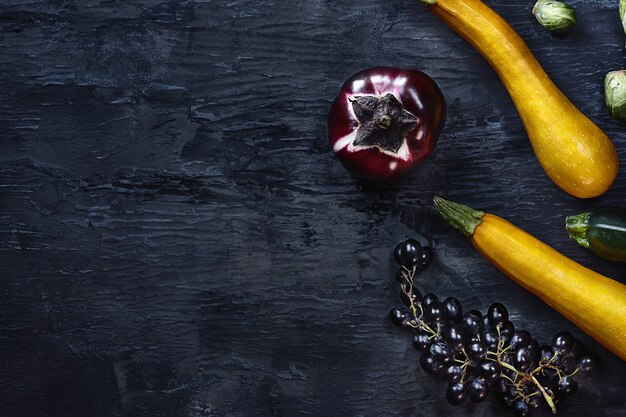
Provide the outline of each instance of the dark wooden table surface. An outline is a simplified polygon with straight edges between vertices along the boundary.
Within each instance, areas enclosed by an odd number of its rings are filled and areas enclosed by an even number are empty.
[[[570,242],[562,228],[565,215],[609,204],[626,206],[626,172],[603,197],[585,202],[566,195],[548,180],[535,159],[515,108],[497,77],[481,57],[415,0],[202,0],[192,1],[88,0],[3,0],[0,5],[0,416],[212,416],[507,416],[492,397],[487,403],[453,408],[444,402],[444,384],[422,372],[408,335],[391,326],[386,313],[399,302],[390,251],[405,236],[423,236],[433,242],[437,260],[422,277],[422,290],[457,296],[467,308],[486,309],[494,300],[506,303],[516,324],[546,341],[559,330],[570,330],[603,358],[603,366],[560,411],[560,416],[626,416],[626,364],[595,343],[550,308],[499,273],[472,249],[469,242],[435,215],[430,202],[435,193],[503,216],[574,259],[624,283],[625,266],[601,260]],[[435,155],[399,185],[381,187],[353,180],[334,158],[327,145],[325,114],[342,81],[357,70],[378,65],[419,68],[437,80],[448,101],[449,119]],[[530,13],[533,1],[491,0],[487,2],[513,24],[563,91],[612,138],[626,167],[626,126],[610,119],[603,104],[602,83],[606,72],[624,67],[624,35],[614,0],[573,0],[580,22],[570,36],[556,38],[540,27]]]

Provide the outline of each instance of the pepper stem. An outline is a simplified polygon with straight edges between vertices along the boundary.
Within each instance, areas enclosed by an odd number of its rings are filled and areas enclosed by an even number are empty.
[[[447,222],[466,236],[469,237],[473,235],[476,227],[482,222],[482,219],[485,214],[484,212],[475,210],[467,206],[449,201],[435,195],[434,200],[434,205],[437,210]]]
[[[580,214],[566,217],[566,228],[569,234],[570,238],[581,246],[585,248],[589,248],[590,244],[587,238],[587,234],[589,225],[589,221],[591,216],[591,212],[585,212]]]
[[[437,0],[420,0],[421,3],[428,5],[433,5],[437,3]]]

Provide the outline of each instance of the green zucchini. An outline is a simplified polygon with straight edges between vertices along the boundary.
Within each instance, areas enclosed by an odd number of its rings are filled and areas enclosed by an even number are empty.
[[[614,261],[622,262],[626,262],[626,209],[622,208],[609,207],[566,217],[566,228],[571,238],[580,245],[591,250],[594,253],[603,258]]]

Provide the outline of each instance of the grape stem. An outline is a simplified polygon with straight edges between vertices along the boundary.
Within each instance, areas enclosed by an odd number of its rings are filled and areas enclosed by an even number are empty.
[[[516,368],[509,364],[503,361],[499,361],[498,359],[498,363],[503,367],[513,371],[517,374],[521,374]]]
[[[530,375],[531,379],[541,393],[551,409],[553,414],[556,414],[557,411],[554,403],[551,396],[547,393],[543,387],[539,382],[534,375]]]
[[[504,348],[504,340],[502,337],[499,324],[496,328],[498,335],[498,341],[496,353],[488,350],[486,359],[497,363],[502,367],[514,372],[515,376],[514,379],[503,373],[500,375],[516,386],[518,395],[526,400],[530,397],[522,394],[519,388],[526,381],[531,381],[539,390],[530,396],[541,394],[552,411],[555,415],[557,410],[552,397],[543,387],[534,375],[546,368],[554,369],[561,379],[563,375],[560,369],[552,364],[558,355],[558,351],[548,361],[540,363],[538,367],[529,372],[520,372],[515,367],[503,360],[502,356],[512,349],[510,345]],[[401,290],[408,298],[414,319],[409,322],[410,327],[424,330],[431,335],[429,339],[439,336],[441,333],[441,325],[437,323],[436,331],[423,320],[424,310],[421,303],[417,303],[417,306],[413,301],[413,291],[414,277],[417,271],[415,267],[411,269],[403,267],[407,273],[405,281],[401,286]],[[460,382],[464,381],[471,360],[463,347],[460,352],[465,356],[465,360],[454,358],[455,363],[460,363],[463,372]],[[571,375],[577,374],[578,370],[577,368]]]
[[[412,312],[415,319],[415,325],[410,324],[412,328],[420,328],[425,330],[431,334],[431,338],[436,336],[440,333],[439,324],[436,332],[425,322],[422,319],[424,312],[422,305],[418,302],[418,306],[420,310],[419,318],[418,316],[418,312],[412,297],[413,289],[413,281],[416,271],[415,267],[410,270],[404,267],[408,274],[408,278],[406,280],[409,289],[407,292],[403,286],[402,291],[405,295],[407,295],[411,303],[410,308]]]
[[[513,384],[515,384],[515,381],[508,376],[504,374],[501,374],[500,376],[506,379],[512,383]]]
[[[553,414],[556,414],[557,410],[551,396],[547,393],[543,387],[533,374],[527,374],[530,379],[536,386],[541,393],[547,403],[552,411]],[[523,373],[519,372],[516,368],[509,364],[503,361],[499,362],[501,366],[515,372],[515,373],[520,375],[524,375]]]
[[[469,359],[462,364],[464,365],[461,365],[462,371],[462,375],[460,381],[462,384],[464,381],[465,377],[467,373],[467,367],[468,367],[470,363]]]

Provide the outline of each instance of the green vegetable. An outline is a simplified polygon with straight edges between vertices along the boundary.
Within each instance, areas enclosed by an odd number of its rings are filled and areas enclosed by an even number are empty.
[[[568,216],[566,220],[566,228],[571,238],[580,245],[591,250],[595,254],[606,259],[621,262],[626,262],[626,209],[622,208],[602,208],[591,212],[587,212],[572,216]]]
[[[626,122],[626,70],[619,70],[615,71],[612,71],[607,74],[604,81],[605,97],[605,102],[611,116],[616,119]]]
[[[538,0],[534,6],[532,12],[540,24],[545,28],[552,32],[559,33],[566,33],[572,29],[576,22],[576,12],[571,6],[564,2],[549,0]]]

